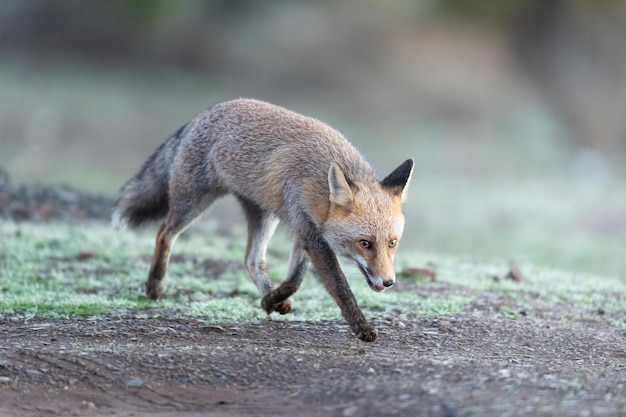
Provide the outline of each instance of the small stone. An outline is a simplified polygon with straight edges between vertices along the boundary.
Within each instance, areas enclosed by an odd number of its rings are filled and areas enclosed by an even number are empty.
[[[200,329],[205,332],[221,333],[225,333],[227,331],[223,327],[214,325],[208,325],[200,327],[202,328]]]
[[[512,261],[511,261],[510,265],[510,269],[505,278],[511,280],[515,282],[519,282],[526,281],[526,277],[524,275],[521,271],[519,266],[516,262]]]
[[[90,248],[85,248],[79,252],[77,256],[77,260],[82,261],[90,259],[96,256],[98,254],[97,253],[94,249]]]
[[[82,407],[86,409],[93,410],[97,409],[96,405],[92,402],[88,401],[82,401],[81,404]]]
[[[357,414],[359,411],[359,410],[358,406],[355,405],[348,407],[342,411],[342,416],[347,417],[351,417],[357,415]]]
[[[31,369],[26,371],[29,374],[35,376],[41,376],[45,375],[40,371],[35,369]]]
[[[128,387],[139,387],[143,385],[143,381],[140,379],[135,378],[131,378],[131,379],[126,380],[125,385]]]
[[[3,376],[1,377],[0,378],[0,384],[9,384],[11,383],[11,379],[8,377]]]

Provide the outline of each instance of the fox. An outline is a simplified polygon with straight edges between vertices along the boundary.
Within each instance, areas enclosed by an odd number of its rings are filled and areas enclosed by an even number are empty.
[[[405,224],[402,207],[414,167],[414,160],[409,158],[384,178],[378,177],[359,151],[340,133],[323,122],[266,102],[253,99],[238,99],[215,104],[181,127],[155,150],[139,170],[122,188],[113,209],[112,224],[118,229],[160,222],[146,285],[146,296],[156,301],[162,294],[170,254],[177,237],[220,197],[231,193],[239,202],[247,221],[246,270],[261,294],[261,307],[269,315],[274,312],[287,315],[293,308],[289,297],[297,292],[310,262],[316,276],[339,307],[344,318],[357,338],[367,342],[376,341],[378,333],[361,311],[339,263],[340,258],[352,263],[360,270],[372,291],[381,292],[393,286],[396,280],[393,263]],[[273,286],[268,273],[266,258],[267,244],[281,221],[292,231],[293,240],[286,277],[279,285]]]

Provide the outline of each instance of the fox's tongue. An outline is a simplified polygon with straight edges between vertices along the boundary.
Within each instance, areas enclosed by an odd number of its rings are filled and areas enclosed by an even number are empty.
[[[387,288],[381,285],[373,284],[372,285],[376,290],[381,291],[385,291]]]

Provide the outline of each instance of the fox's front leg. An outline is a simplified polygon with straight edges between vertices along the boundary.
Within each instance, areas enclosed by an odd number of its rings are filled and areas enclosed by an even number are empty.
[[[292,308],[291,302],[285,297],[273,302],[267,302],[268,298],[266,296],[272,291],[272,286],[266,264],[266,252],[268,243],[278,224],[278,219],[269,212],[263,209],[255,203],[240,196],[239,200],[248,222],[248,239],[246,253],[246,267],[252,280],[254,281],[263,299],[262,306],[267,313],[270,314],[275,311],[281,314],[286,314],[290,312]],[[297,252],[294,250],[289,272],[287,277],[287,281],[292,280],[294,265],[294,254],[297,259]]]
[[[313,236],[307,243],[307,251],[320,279],[329,293],[334,299],[340,308],[344,317],[349,324],[354,333],[359,339],[369,342],[376,340],[378,333],[376,329],[368,323],[365,317],[359,307],[340,266],[339,262],[336,255],[332,250],[328,243],[320,236]]]
[[[291,311],[291,303],[288,299],[292,294],[296,292],[300,285],[306,271],[308,262],[302,242],[298,237],[294,242],[290,258],[287,276],[285,280],[278,286],[267,293],[262,300],[262,307],[269,315],[274,311],[284,314]]]

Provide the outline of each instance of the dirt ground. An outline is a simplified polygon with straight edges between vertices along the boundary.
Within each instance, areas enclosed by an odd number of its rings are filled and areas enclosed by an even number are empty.
[[[426,317],[404,320],[387,316],[375,321],[380,333],[379,341],[367,344],[356,340],[343,322],[267,322],[225,326],[208,325],[200,321],[170,317],[165,314],[158,318],[125,317],[79,318],[64,320],[0,321],[1,346],[0,351],[0,415],[5,416],[292,416],[369,416],[396,415],[452,417],[469,416],[626,416],[626,332],[608,325],[603,318],[586,317],[573,323],[524,317],[514,319],[490,316],[480,318],[460,316]]]
[[[557,305],[534,305],[532,314],[522,311],[514,298],[476,290],[475,299],[463,314],[452,316],[426,316],[418,312],[378,313],[372,323],[379,329],[379,339],[371,344],[357,341],[343,320],[320,322],[268,321],[216,326],[196,319],[182,318],[171,311],[130,312],[122,316],[111,315],[95,318],[48,319],[0,318],[0,416],[160,416],[426,416],[449,417],[486,416],[626,416],[626,312],[581,311]],[[6,182],[0,189],[0,215],[21,220],[58,220],[68,213],[81,218],[107,218],[109,207],[93,196],[83,196],[72,191],[15,189]],[[462,289],[442,282],[427,286],[399,282],[395,290],[416,292],[416,296],[428,297],[428,292],[453,295]],[[533,294],[517,294],[531,299]]]

